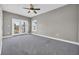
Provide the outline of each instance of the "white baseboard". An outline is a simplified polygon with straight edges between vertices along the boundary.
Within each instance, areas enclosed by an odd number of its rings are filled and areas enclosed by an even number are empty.
[[[3,38],[6,38],[13,37],[13,35],[8,35],[10,36],[3,36]]]
[[[79,43],[71,41],[66,40],[64,39],[56,38],[44,35],[42,35],[33,33],[31,34],[35,35],[48,38],[55,40],[61,41],[64,42],[71,43],[77,45],[79,45]],[[11,35],[9,36],[3,36],[3,38],[13,37],[14,36],[18,36],[16,35]],[[23,34],[19,34],[17,35],[21,35]]]
[[[31,34],[43,37],[52,39],[60,41],[69,43],[77,45],[79,45],[79,43],[75,42],[62,39],[58,38],[50,37],[51,36],[42,35],[33,33]]]
[[[2,46],[2,39],[0,39],[0,54],[1,56]]]
[[[28,34],[30,33],[24,33],[20,34],[17,34],[5,36],[2,37],[4,38],[9,38],[10,37],[22,35]]]

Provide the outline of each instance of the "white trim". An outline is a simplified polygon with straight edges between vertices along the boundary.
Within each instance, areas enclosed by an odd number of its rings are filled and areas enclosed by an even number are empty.
[[[35,35],[48,38],[56,40],[65,42],[75,44],[75,45],[79,45],[79,43],[75,42],[62,39],[58,38],[50,37],[51,36],[42,35],[33,33],[31,34]]]
[[[0,54],[1,56],[2,46],[2,40],[0,40],[1,41],[0,44]]]
[[[10,36],[3,36],[3,38],[13,37],[13,35],[8,35]]]
[[[2,46],[2,38],[0,41],[0,54],[1,56]]]
[[[25,35],[30,33],[23,33],[21,34],[17,34],[5,36],[3,36],[3,38],[7,38],[15,36],[17,36],[25,34]]]
[[[48,38],[60,41],[70,43],[77,45],[79,45],[79,43],[75,42],[62,39],[58,38],[50,37],[51,36],[42,35],[33,33],[31,34],[35,35]],[[3,36],[3,38],[7,38],[15,36],[18,36],[16,35],[11,35],[9,36]],[[23,34],[19,34],[17,35],[21,35]],[[24,34],[26,34],[25,32]],[[29,34],[29,33],[28,32],[28,34]]]

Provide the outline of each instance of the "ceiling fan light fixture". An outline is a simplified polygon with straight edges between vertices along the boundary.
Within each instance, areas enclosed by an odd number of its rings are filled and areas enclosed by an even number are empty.
[[[40,8],[34,8],[34,6],[31,3],[29,8],[24,8],[24,9],[27,9],[29,14],[32,10],[36,15],[38,10],[40,10]],[[37,11],[36,11],[37,10]]]

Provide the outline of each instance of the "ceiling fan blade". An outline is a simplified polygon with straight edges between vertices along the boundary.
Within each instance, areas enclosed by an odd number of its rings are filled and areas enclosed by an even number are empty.
[[[34,13],[37,14],[37,13],[34,9]]]
[[[34,8],[34,10],[40,10],[40,8]]]
[[[27,12],[30,13],[30,10]]]
[[[30,9],[28,8],[23,8],[26,9]]]

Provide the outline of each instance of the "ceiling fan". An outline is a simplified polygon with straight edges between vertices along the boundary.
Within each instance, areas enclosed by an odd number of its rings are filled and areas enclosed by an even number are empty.
[[[31,3],[29,8],[23,8],[28,10],[28,13],[32,12],[31,11],[31,10],[36,14],[37,14],[36,10],[40,10],[40,8],[34,8],[34,7]]]

